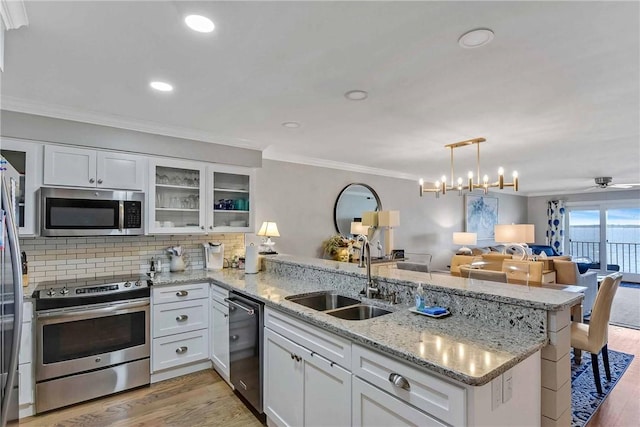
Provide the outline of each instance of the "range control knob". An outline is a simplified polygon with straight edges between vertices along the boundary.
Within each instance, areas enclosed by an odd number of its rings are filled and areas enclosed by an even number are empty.
[[[139,280],[138,279],[135,283],[136,288],[137,287],[140,287],[142,284],[143,283]]]
[[[130,281],[126,281],[124,284],[124,287],[129,288],[127,287],[131,287],[131,285],[132,285]]]
[[[69,291],[66,287],[62,289],[61,288],[60,293],[62,295],[66,295],[70,292]]]
[[[53,289],[50,289],[45,293],[49,296],[54,296],[56,293],[57,292]]]

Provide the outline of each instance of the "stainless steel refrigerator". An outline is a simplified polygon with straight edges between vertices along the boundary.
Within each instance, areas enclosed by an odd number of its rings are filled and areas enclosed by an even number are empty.
[[[0,339],[1,343],[0,364],[1,369],[0,386],[0,427],[11,426],[18,426],[18,360],[22,321],[22,270],[17,228],[15,221],[15,204],[16,182],[0,171],[0,191],[1,195],[0,216],[0,311]],[[0,164],[1,171],[7,164]]]

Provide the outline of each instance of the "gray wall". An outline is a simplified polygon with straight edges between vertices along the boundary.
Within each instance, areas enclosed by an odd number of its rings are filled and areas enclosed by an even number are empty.
[[[103,148],[129,152],[140,153],[217,163],[229,164],[252,167],[260,167],[262,158],[261,151],[199,141],[166,136],[111,127],[2,110],[0,131],[2,136],[45,142],[61,143],[96,148]]]
[[[603,191],[543,196],[531,197],[528,198],[528,223],[535,223],[536,243],[544,244],[546,241],[547,216],[546,217],[547,202],[550,200],[563,200],[567,202],[593,202],[595,203],[607,201],[635,201],[638,207],[640,207],[640,190],[622,190],[608,189]]]
[[[349,183],[358,182],[366,183],[374,188],[380,197],[384,210],[400,210],[400,225],[395,231],[394,246],[408,252],[433,254],[433,268],[444,268],[457,248],[452,242],[452,232],[464,230],[464,198],[451,193],[436,200],[432,194],[419,198],[417,182],[347,171],[268,160],[263,160],[263,167],[257,171],[256,224],[259,228],[262,221],[271,220],[277,222],[281,237],[275,238],[277,250],[282,253],[318,257],[322,255],[321,242],[336,232],[333,220],[333,208],[339,192]],[[527,197],[513,195],[506,192],[490,194],[499,198],[499,223],[523,223],[527,218]],[[478,241],[478,246],[491,245],[493,241]]]

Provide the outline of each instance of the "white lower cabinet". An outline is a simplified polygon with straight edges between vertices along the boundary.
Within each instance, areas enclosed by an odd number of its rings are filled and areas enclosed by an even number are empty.
[[[382,427],[397,426],[446,426],[446,425],[425,413],[398,399],[391,396],[385,392],[354,376],[353,381],[353,394],[352,409],[353,413],[352,422],[352,426],[378,426]]]
[[[20,346],[18,371],[19,393],[19,418],[29,417],[35,413],[34,402],[34,391],[35,385],[33,372],[34,368],[33,361],[33,355],[34,351],[33,344],[33,302],[23,302],[23,317],[21,341]]]
[[[209,345],[210,332],[209,327],[209,283],[204,283],[170,286],[159,286],[152,289],[151,301],[152,305],[152,325],[151,332],[152,338],[151,355],[152,383],[185,374],[211,367]]]
[[[264,356],[264,410],[270,425],[285,426],[347,426],[351,424],[351,374],[347,369],[275,332],[268,327],[270,319],[282,320],[282,313],[270,317],[268,308],[265,324],[264,345],[265,349]],[[297,332],[292,329],[288,337],[296,339]],[[316,328],[300,323],[301,328],[308,330]],[[322,331],[327,340],[332,335]],[[341,337],[335,337],[337,341],[341,341]],[[295,323],[294,319],[288,319]]]
[[[229,364],[230,360],[229,347],[229,307],[223,299],[228,297],[228,290],[212,284],[211,289],[212,294],[211,317],[211,324],[210,328],[211,334],[211,358],[215,370],[230,384],[230,368]]]

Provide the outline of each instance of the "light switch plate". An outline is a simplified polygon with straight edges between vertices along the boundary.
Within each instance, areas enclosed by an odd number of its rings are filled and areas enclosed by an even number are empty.
[[[503,397],[502,395],[503,381],[503,377],[501,374],[500,376],[491,381],[492,393],[492,410],[495,410],[501,405]]]
[[[506,403],[511,399],[513,392],[513,371],[509,370],[502,375],[503,379],[502,386],[502,403]]]

